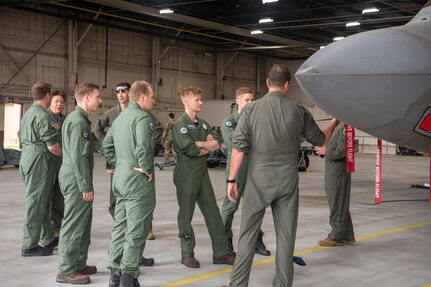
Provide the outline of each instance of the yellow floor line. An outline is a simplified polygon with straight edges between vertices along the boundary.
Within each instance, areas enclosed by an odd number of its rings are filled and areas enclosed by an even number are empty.
[[[169,283],[159,287],[172,287],[181,286],[190,283],[206,279],[227,273],[231,272],[232,267],[223,269],[211,272],[188,278]],[[407,230],[421,227],[431,225],[431,221],[427,221],[429,222],[424,222],[410,225],[398,228],[391,229],[384,231],[371,234],[356,238],[356,241],[361,241],[389,234]],[[295,252],[294,255],[297,256],[327,248],[327,247],[316,246],[311,248],[306,249]],[[252,266],[257,266],[273,262],[275,260],[275,256],[272,256],[266,259],[253,262]],[[427,284],[421,287],[431,287],[431,283]]]

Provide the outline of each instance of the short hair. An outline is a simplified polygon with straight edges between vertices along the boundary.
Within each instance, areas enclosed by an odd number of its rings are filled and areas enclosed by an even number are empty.
[[[169,118],[173,119],[175,115],[173,115],[175,114],[171,112],[168,114]]]
[[[271,68],[268,73],[268,78],[267,78],[270,85],[276,87],[282,87],[285,83],[290,81],[291,76],[289,71],[286,65],[282,64],[274,64]]]
[[[52,96],[60,96],[65,100],[66,100],[66,96],[64,91],[62,90],[54,90],[56,91],[52,92]]]
[[[148,95],[149,95],[149,91],[152,86],[151,84],[145,81],[135,81],[132,85],[129,94],[129,96],[132,101],[138,101],[141,95],[141,94]]]
[[[127,87],[128,91],[129,90],[131,89],[131,85],[127,82],[119,82],[116,86],[116,87],[120,87],[124,86]]]
[[[77,102],[80,102],[86,94],[88,94],[94,91],[94,90],[98,90],[100,89],[98,85],[91,83],[80,83],[82,84],[77,84],[75,88],[75,98]]]
[[[39,81],[32,86],[31,90],[31,94],[33,98],[35,101],[43,99],[47,93],[51,93],[51,89],[52,85],[48,83]]]
[[[247,87],[241,87],[236,90],[236,98],[239,98],[241,95],[246,94],[253,94],[253,90]]]
[[[183,88],[181,92],[181,98],[183,98],[189,94],[197,95],[201,95],[202,94],[202,90],[200,88],[191,86],[190,86]]]

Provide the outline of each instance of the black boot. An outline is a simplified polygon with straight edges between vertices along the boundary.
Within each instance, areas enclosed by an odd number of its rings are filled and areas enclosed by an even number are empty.
[[[109,282],[109,287],[119,287],[120,283],[120,276],[115,274],[111,269],[111,274]]]
[[[139,281],[138,280],[134,278],[130,275],[126,273],[122,273],[120,277],[120,286],[118,287],[140,287]]]
[[[148,267],[155,265],[153,264],[155,263],[153,258],[147,258],[143,257],[142,256],[141,261],[139,265],[141,268],[141,266]]]
[[[228,242],[229,254],[234,255],[236,255],[235,251],[234,251],[232,238],[228,238]]]
[[[260,255],[266,256],[270,256],[271,254],[272,253],[268,250],[267,250],[265,245],[263,242],[263,234],[262,230],[260,230],[257,238],[257,242],[255,252],[256,253]]]

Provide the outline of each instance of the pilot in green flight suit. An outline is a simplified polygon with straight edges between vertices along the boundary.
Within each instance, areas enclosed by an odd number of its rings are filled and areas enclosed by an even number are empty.
[[[53,154],[61,156],[61,148],[57,141],[57,132],[51,125],[51,121],[46,110],[50,104],[51,100],[51,85],[43,82],[37,82],[33,86],[31,91],[34,103],[23,116],[20,128],[20,139],[23,146],[23,149],[20,161],[20,173],[26,188],[22,251],[22,256],[44,256],[52,254],[53,249],[57,243],[54,238],[54,234],[50,223],[49,212],[49,201],[53,184],[54,173]],[[38,245],[39,241],[48,249]]]
[[[343,123],[339,123],[330,139],[325,147],[316,147],[317,154],[325,154],[325,190],[330,212],[329,222],[331,226],[331,231],[326,238],[318,242],[320,246],[341,246],[345,244],[350,244],[355,242],[353,226],[349,210],[350,201],[351,179],[351,173],[346,172],[345,128]]]
[[[154,104],[154,96],[152,86],[144,81],[138,81],[133,84],[129,94],[131,101],[128,107],[117,117],[103,142],[101,150],[109,166],[116,169],[113,176],[113,191],[116,197],[115,224],[112,230],[109,252],[109,264],[111,271],[110,287],[127,286],[133,287],[138,284],[139,266],[153,215],[155,204],[154,161],[153,136],[154,124],[149,113],[152,109]]]
[[[200,266],[198,261],[194,258],[195,236],[191,223],[196,203],[197,203],[203,215],[212,241],[213,259],[213,264],[233,264],[234,260],[234,256],[229,254],[227,239],[208,172],[207,167],[207,154],[217,150],[221,141],[219,135],[211,130],[211,128],[207,122],[196,117],[197,113],[202,109],[202,92],[199,88],[191,87],[182,89],[181,98],[185,107],[185,112],[175,123],[173,127],[173,137],[174,147],[177,154],[177,164],[174,171],[174,183],[177,189],[177,198],[179,206],[178,220],[179,236],[181,243],[181,252],[182,258],[181,263],[192,268],[197,268]]]
[[[62,129],[63,161],[59,175],[59,184],[64,197],[65,207],[63,220],[60,232],[58,275],[57,275],[56,282],[78,284],[86,284],[90,282],[90,275],[97,272],[96,266],[87,266],[88,250],[90,242],[92,215],[92,208],[94,195],[93,182],[93,172],[94,162],[90,124],[88,114],[97,110],[101,103],[99,86],[88,83],[76,85],[75,94],[77,105],[74,111],[68,115],[63,123]]]

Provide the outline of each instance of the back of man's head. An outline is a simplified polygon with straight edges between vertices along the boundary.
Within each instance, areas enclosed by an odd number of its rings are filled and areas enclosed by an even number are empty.
[[[98,90],[100,89],[98,85],[91,83],[79,83],[81,84],[77,84],[75,88],[75,98],[77,102],[81,102],[85,95],[88,94],[92,93],[94,90]]]
[[[32,86],[31,90],[31,94],[33,98],[35,101],[42,100],[45,96],[47,93],[51,93],[51,89],[52,85],[48,83],[38,81]]]
[[[285,83],[290,81],[291,76],[289,71],[286,65],[282,64],[274,64],[271,68],[268,73],[268,82],[270,86],[275,87],[283,87]]]
[[[152,85],[149,83],[145,81],[135,81],[132,86],[129,93],[129,96],[132,101],[138,102],[140,98],[141,94],[143,94],[147,96],[150,94],[150,89],[152,89]]]

